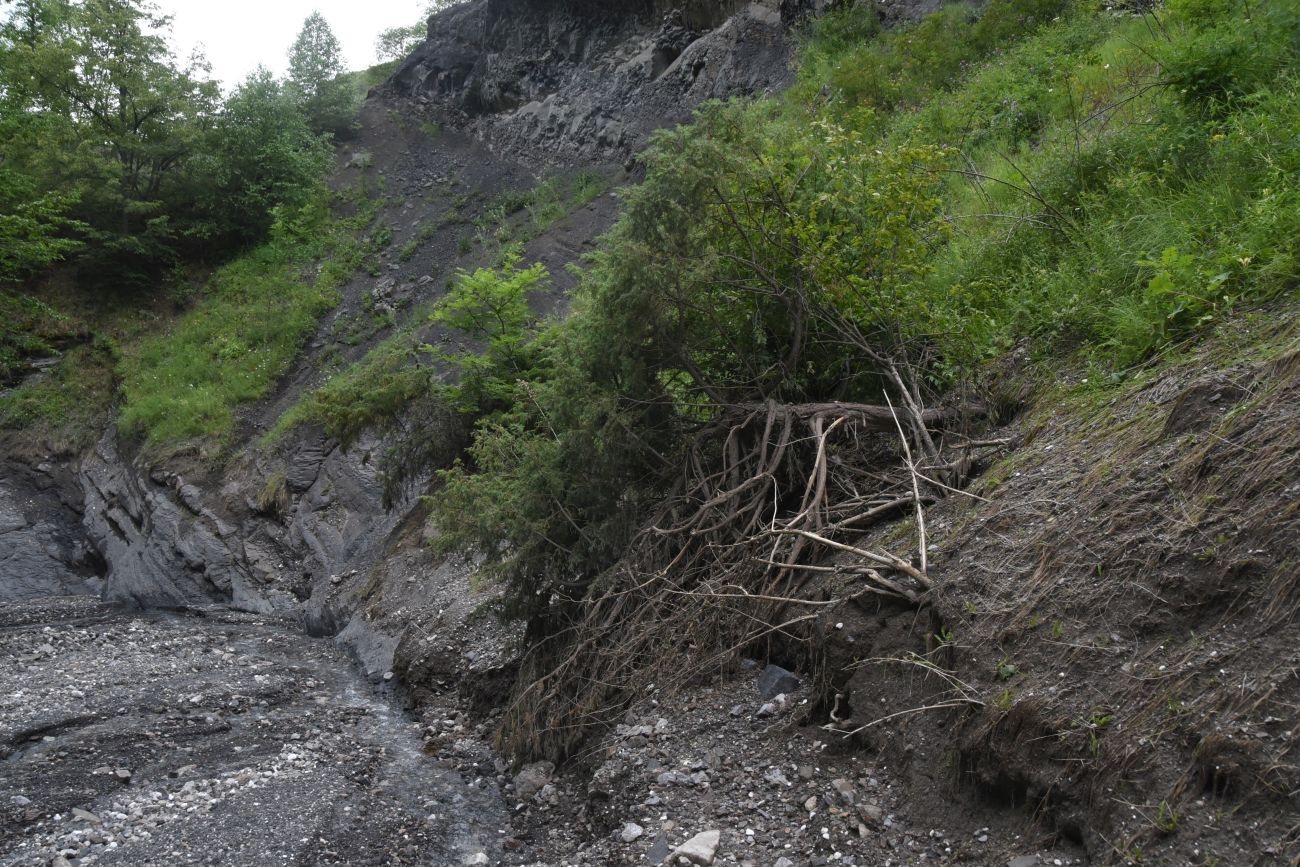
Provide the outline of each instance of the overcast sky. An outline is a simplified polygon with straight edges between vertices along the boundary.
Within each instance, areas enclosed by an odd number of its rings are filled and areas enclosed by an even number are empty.
[[[419,0],[154,0],[162,11],[173,16],[173,41],[177,57],[183,64],[197,43],[202,43],[213,70],[213,77],[221,80],[227,89],[240,81],[260,63],[281,75],[287,68],[286,54],[305,19],[314,9],[322,13],[341,42],[348,67],[355,70],[375,64],[374,41],[378,33],[385,28],[413,23],[419,20],[424,3]]]

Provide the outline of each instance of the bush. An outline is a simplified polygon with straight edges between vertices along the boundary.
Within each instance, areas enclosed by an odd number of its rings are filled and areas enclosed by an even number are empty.
[[[915,26],[892,31],[876,39],[869,39],[879,28],[873,5],[852,3],[832,12],[814,26],[812,38],[801,54],[801,86],[797,91],[802,101],[823,88],[852,105],[868,105],[889,110],[920,105],[930,93],[956,84],[985,58],[1029,36],[1073,8],[1071,0],[990,0],[981,11],[966,3],[953,4],[925,18]]]
[[[1291,2],[1249,3],[1244,0],[1170,0],[1170,23],[1183,29],[1164,49],[1161,57],[1169,77],[1189,104],[1206,111],[1224,111],[1230,103],[1269,87],[1293,63],[1300,50],[1300,7]]]
[[[1203,33],[1222,27],[1246,33],[1235,69],[1281,68],[1294,38],[1260,37],[1234,3],[1203,20],[1171,28],[1049,0],[1000,0],[977,16],[971,7],[950,7],[912,28],[862,43],[875,26],[871,13],[850,5],[817,24],[802,51],[804,66],[794,99],[703,105],[690,126],[660,133],[647,157],[646,180],[625,194],[623,215],[583,273],[570,320],[547,334],[519,389],[497,380],[491,391],[492,416],[477,427],[466,462],[443,473],[434,512],[449,544],[477,548],[509,589],[513,611],[553,624],[621,555],[638,520],[673,487],[690,436],[737,405],[878,399],[884,370],[894,362],[913,366],[939,392],[978,380],[984,364],[1028,338],[1038,357],[1054,365],[1087,364],[1115,374],[1218,320],[1233,308],[1295,290],[1297,261],[1296,82],[1285,75],[1224,102],[1225,111],[1208,118],[1164,78],[1159,52],[1192,51]],[[808,100],[828,82],[834,99]]]

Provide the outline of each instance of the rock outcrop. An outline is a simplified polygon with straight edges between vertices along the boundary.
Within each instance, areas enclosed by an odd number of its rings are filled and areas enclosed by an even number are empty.
[[[657,0],[543,0],[475,0],[431,18],[428,37],[388,83],[389,92],[412,98],[441,120],[472,131],[494,148],[572,162],[625,157],[639,149],[653,130],[688,119],[690,111],[703,100],[778,90],[790,81],[792,49],[788,26],[803,15],[821,10],[825,0],[768,0],[751,3],[722,0],[668,3]]]
[[[312,632],[334,632],[343,625],[306,604],[316,587],[330,587],[332,577],[369,568],[402,513],[385,509],[375,467],[368,460],[373,443],[362,442],[346,453],[315,431],[302,435],[288,451],[288,469],[280,473],[260,469],[250,457],[234,464],[220,477],[192,481],[173,469],[152,466],[120,450],[115,430],[110,429],[81,464],[80,476],[85,495],[84,518],[87,534],[97,545],[107,564],[102,591],[106,599],[153,607],[176,607],[217,602],[250,612],[303,615]]]
[[[0,480],[0,602],[48,596],[95,594],[100,591],[106,566],[99,552],[80,528],[83,505],[81,494],[72,472],[67,466],[52,460],[36,460],[31,465],[12,458],[3,462]]]

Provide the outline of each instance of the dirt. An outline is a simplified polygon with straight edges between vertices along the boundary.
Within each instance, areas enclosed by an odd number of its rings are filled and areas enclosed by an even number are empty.
[[[1231,323],[1190,356],[1139,374],[1126,385],[1090,389],[1076,377],[1032,398],[1016,419],[981,435],[1006,442],[970,489],[931,508],[927,518],[932,600],[920,609],[894,602],[845,603],[822,614],[814,647],[770,645],[778,660],[816,660],[778,710],[764,714],[753,660],[695,683],[653,684],[622,720],[558,772],[534,768],[550,785],[515,806],[521,834],[551,864],[674,863],[665,854],[698,832],[720,832],[715,864],[919,864],[1028,865],[1089,864],[1300,864],[1299,653],[1293,635],[1300,599],[1300,345],[1291,319],[1266,312]],[[902,554],[917,541],[913,522],[901,519],[860,540]],[[849,596],[821,583],[805,589],[814,599]]]
[[[1300,349],[1293,322],[1270,325],[1268,313],[1228,325],[1194,356],[1145,374],[1122,388],[1090,390],[1077,380],[1038,398],[1019,421],[989,435],[1008,440],[1006,453],[965,496],[954,496],[932,512],[927,521],[936,589],[931,616],[859,612],[853,627],[878,634],[866,654],[831,639],[832,688],[845,694],[853,712],[838,728],[851,729],[896,712],[900,716],[870,731],[869,748],[908,766],[909,803],[933,822],[953,815],[952,803],[914,795],[939,784],[966,809],[1032,818],[1046,840],[1084,852],[1092,863],[1293,864],[1300,855],[1300,715],[1295,620],[1300,607]],[[944,680],[909,662],[937,662],[952,679]],[[911,525],[893,529],[895,543],[915,532]],[[954,706],[925,713],[913,709],[950,702]]]

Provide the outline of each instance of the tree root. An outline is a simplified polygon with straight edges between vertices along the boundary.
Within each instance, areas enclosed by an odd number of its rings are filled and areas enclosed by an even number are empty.
[[[519,759],[545,758],[556,762],[576,755],[590,731],[618,722],[632,703],[654,689],[671,689],[721,669],[759,641],[810,642],[820,613],[852,597],[872,594],[920,606],[930,588],[922,534],[916,559],[854,545],[851,539],[910,506],[918,512],[963,481],[951,468],[937,473],[933,466],[968,467],[971,447],[966,440],[942,455],[940,429],[959,426],[985,409],[976,403],[947,408],[921,408],[913,390],[900,407],[842,403],[731,405],[697,434],[675,489],[638,534],[620,563],[567,607],[578,615],[531,649],[524,662],[518,688],[498,733],[498,747]],[[813,575],[844,576],[843,591],[831,598],[807,598],[805,585]],[[912,448],[919,448],[929,475],[919,473]],[[900,437],[902,456],[892,444]]]

